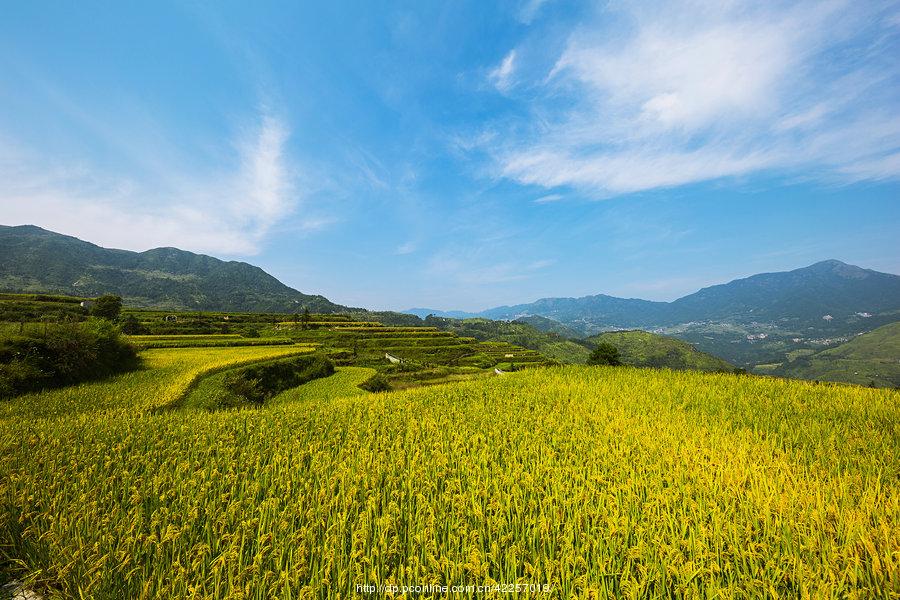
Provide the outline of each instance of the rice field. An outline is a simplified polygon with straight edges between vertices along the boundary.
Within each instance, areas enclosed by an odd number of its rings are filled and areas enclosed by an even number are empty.
[[[230,334],[208,334],[206,335],[135,335],[126,337],[134,346],[140,349],[209,347],[269,346],[274,345],[290,345],[294,343],[291,339],[280,337],[261,337],[253,338]]]
[[[280,404],[303,402],[328,402],[338,398],[367,395],[366,391],[357,387],[378,372],[374,369],[361,367],[339,367],[335,373],[328,377],[316,380],[284,392],[276,396],[269,403],[273,406]]]
[[[101,381],[95,381],[39,393],[23,395],[9,401],[0,402],[0,418],[24,427],[34,419],[48,417],[66,417],[79,413],[107,410],[122,410],[131,413],[160,409],[176,403],[202,377],[222,369],[269,359],[280,358],[313,351],[313,346],[298,345],[287,347],[191,348],[145,350],[141,354],[144,368]]]
[[[447,597],[510,597],[500,591],[514,584],[539,586],[532,598],[694,598],[888,598],[900,595],[900,393],[741,376],[595,367],[553,367],[453,384],[383,394],[343,395],[342,389],[365,374],[351,369],[311,383],[305,392],[286,392],[265,408],[212,412],[150,411],[183,390],[193,375],[223,360],[222,349],[191,349],[197,361],[179,371],[179,384],[170,383],[177,362],[160,350],[147,371],[98,384],[31,397],[29,408],[4,412],[0,422],[0,555],[8,575],[50,598],[344,598],[385,595],[357,585],[488,585],[487,593],[469,587]],[[113,401],[92,401],[80,410],[60,410],[67,393],[83,402],[95,395],[117,396],[120,410],[105,410]],[[234,348],[228,353],[285,351],[278,348]]]

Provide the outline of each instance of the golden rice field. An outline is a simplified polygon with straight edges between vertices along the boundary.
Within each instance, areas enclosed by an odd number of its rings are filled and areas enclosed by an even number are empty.
[[[49,598],[365,598],[357,585],[549,585],[551,590],[530,597],[867,598],[900,596],[900,393],[738,376],[612,368],[557,367],[401,392],[283,401],[266,408],[217,412],[144,410],[159,405],[174,377],[185,382],[200,364],[179,371],[158,351],[155,385],[147,371],[97,385],[39,395],[3,413],[0,423],[0,550],[8,573]],[[466,591],[446,597],[513,597],[497,591]],[[228,352],[275,352],[272,348],[240,348]],[[205,348],[213,365],[225,356]],[[118,397],[121,410],[107,410]]]

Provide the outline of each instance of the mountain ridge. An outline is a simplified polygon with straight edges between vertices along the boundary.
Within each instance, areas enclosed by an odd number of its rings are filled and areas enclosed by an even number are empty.
[[[102,247],[75,237],[46,230],[34,225],[0,226],[0,289],[7,291],[60,293],[81,296],[96,296],[106,293],[117,293],[133,306],[181,310],[211,310],[291,313],[307,309],[317,312],[338,312],[351,309],[332,302],[321,295],[305,294],[287,286],[259,267],[240,261],[228,261],[171,247],[154,248],[141,252]]]

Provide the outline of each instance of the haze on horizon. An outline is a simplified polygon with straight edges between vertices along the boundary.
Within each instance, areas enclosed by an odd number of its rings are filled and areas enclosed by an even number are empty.
[[[483,3],[297,6],[293,3],[159,3],[140,5],[22,3],[6,6],[0,25],[0,224],[33,224],[105,246],[139,251],[166,245],[256,264],[293,287],[343,304],[378,309],[420,307],[474,311],[551,296],[613,295],[666,301],[739,276],[797,268],[830,258],[881,271],[900,274],[900,63],[900,2],[679,2],[567,3],[551,0],[525,0],[494,7]]]

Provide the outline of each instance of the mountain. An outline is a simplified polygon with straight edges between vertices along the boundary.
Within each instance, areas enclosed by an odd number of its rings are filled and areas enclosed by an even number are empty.
[[[521,317],[512,321],[515,323],[526,324],[542,332],[555,334],[568,339],[578,339],[584,337],[577,331],[564,325],[553,319],[536,315],[529,315],[531,316]]]
[[[875,387],[889,387],[900,388],[900,322],[896,322],[855,337],[851,340],[835,347],[795,358],[784,363],[769,371],[773,375],[814,380],[821,380],[852,383]]]
[[[306,308],[314,312],[340,312],[348,309],[318,295],[304,294],[285,285],[261,269],[246,263],[222,260],[173,248],[159,248],[142,252],[108,249],[68,236],[28,225],[11,227],[0,225],[0,291],[43,292],[89,297],[110,293],[121,295],[128,305],[180,310],[271,312],[294,313]]]
[[[512,320],[534,317],[549,318],[585,336],[611,330],[642,329],[677,337],[694,345],[702,351],[718,356],[747,369],[759,364],[781,363],[796,351],[814,351],[846,341],[852,337],[900,319],[900,276],[862,268],[834,260],[827,260],[806,267],[786,272],[764,273],[705,288],[671,302],[655,302],[633,298],[625,299],[601,294],[576,298],[544,298],[531,303],[496,307],[477,313],[482,318]]]
[[[600,294],[578,298],[544,298],[528,304],[496,307],[477,314],[481,317],[510,320],[524,316],[535,315],[551,318],[585,333],[624,327],[661,327],[696,321],[782,322],[797,326],[820,325],[824,317],[831,316],[828,320],[855,318],[861,313],[875,314],[900,311],[900,276],[865,269],[835,260],[826,260],[807,267],[787,272],[765,273],[706,288],[671,302],[654,302],[637,299],[624,299]]]
[[[459,319],[463,319],[476,317],[476,314],[463,311],[443,311],[435,309],[421,308],[411,308],[400,312],[415,315],[423,319],[430,315],[437,317]]]
[[[617,331],[604,333],[592,337],[587,340],[595,344],[603,342],[610,343],[618,349],[623,363],[630,366],[642,367],[667,368],[677,370],[695,370],[713,372],[734,372],[736,367],[723,360],[698,350],[688,343],[674,338],[642,331]]]
[[[702,320],[749,320],[761,322],[779,322],[797,326],[818,325],[828,314],[834,319],[844,319],[863,313],[875,314],[900,310],[900,276],[865,269],[835,260],[826,260],[807,267],[787,272],[761,274],[706,288],[672,302],[667,317],[668,323]]]
[[[637,299],[625,299],[601,294],[579,298],[545,298],[532,303],[497,307],[478,313],[479,317],[494,319],[511,320],[527,316],[536,315],[549,318],[585,333],[591,333],[607,328],[618,328],[648,326],[665,322],[668,304],[664,302],[656,302]]]

